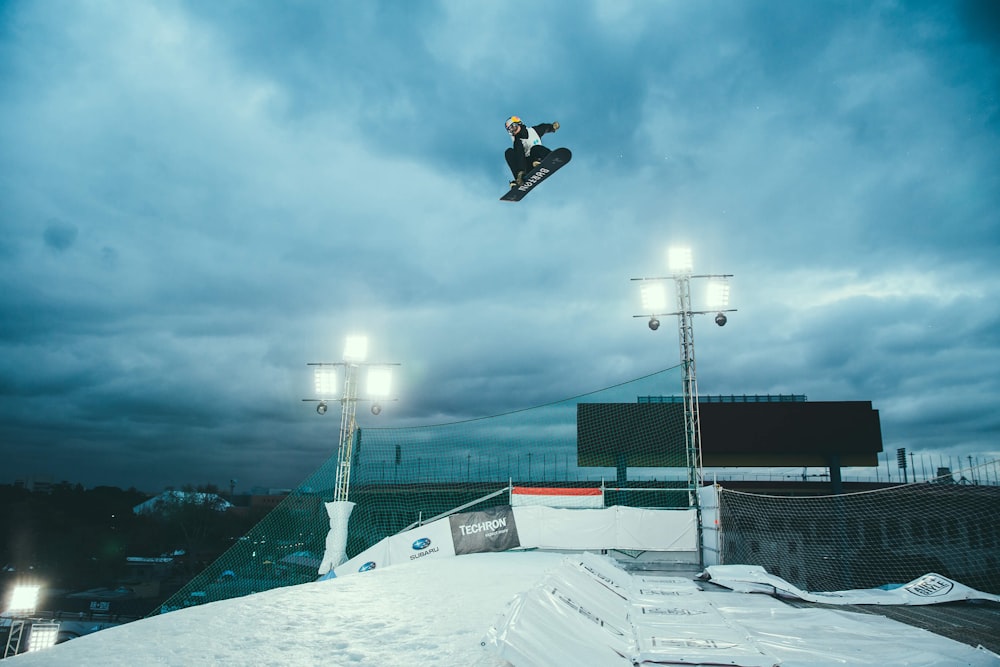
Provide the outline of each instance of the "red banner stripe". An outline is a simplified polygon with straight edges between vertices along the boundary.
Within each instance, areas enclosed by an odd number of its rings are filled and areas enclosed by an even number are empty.
[[[599,488],[569,488],[547,487],[513,487],[512,493],[520,495],[571,496],[601,496],[603,491]]]

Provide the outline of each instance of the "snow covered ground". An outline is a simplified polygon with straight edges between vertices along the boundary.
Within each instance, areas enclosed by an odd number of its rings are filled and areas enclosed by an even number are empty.
[[[549,552],[475,554],[449,559],[429,559],[327,581],[283,588],[169,613],[87,635],[34,654],[21,654],[9,666],[54,665],[129,667],[212,665],[303,665],[387,667],[407,665],[424,665],[493,667],[505,663],[489,656],[480,644],[484,634],[514,595],[537,584],[547,570],[557,567],[564,556]]]
[[[574,566],[581,558],[546,552],[502,552],[422,560],[195,607],[108,629],[38,652],[13,657],[12,667],[51,665],[95,666],[300,665],[393,667],[397,666],[506,667],[508,663],[482,644],[491,626],[506,613],[506,638],[518,638],[519,648],[506,653],[520,665],[555,667],[632,665],[603,644],[607,629],[628,621],[613,617],[626,603],[608,590],[609,582],[632,577],[604,556],[588,565],[595,579]],[[699,650],[737,658],[733,664],[811,667],[815,665],[1000,665],[997,656],[879,616],[814,608],[796,609],[768,596],[727,592],[702,592],[690,581],[674,580],[694,591],[666,590],[666,579],[640,577],[640,605],[658,613],[654,635],[645,637],[646,652],[666,651],[691,660]],[[564,595],[579,596],[580,604],[548,604]],[[530,590],[541,606],[521,597],[515,606],[508,603]],[[583,606],[600,611],[601,622]],[[605,606],[600,597],[613,598],[611,607]],[[555,616],[538,615],[548,607]],[[719,637],[732,638],[723,647]]]

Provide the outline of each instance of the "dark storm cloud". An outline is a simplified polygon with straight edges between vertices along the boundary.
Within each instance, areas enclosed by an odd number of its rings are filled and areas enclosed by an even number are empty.
[[[734,313],[725,329],[698,320],[699,385],[705,393],[806,393],[814,400],[874,400],[889,447],[964,453],[996,451],[996,421],[985,415],[1000,392],[991,370],[1000,363],[996,333],[998,165],[996,14],[987,3],[806,3],[791,2],[552,3],[194,3],[67,5],[57,14],[39,3],[7,2],[0,11],[0,221],[0,435],[12,475],[35,474],[148,488],[238,478],[248,485],[295,485],[330,455],[335,427],[312,412],[309,361],[337,361],[345,334],[365,330],[378,359],[399,362],[398,400],[380,416],[378,425],[467,419],[559,400],[677,364],[676,330],[647,330],[630,277],[664,274],[663,251],[670,242],[690,242],[698,271],[733,273]],[[524,205],[501,207],[496,200],[506,183],[504,118],[514,112],[534,123],[560,120],[563,128],[545,142],[573,147],[573,165]]]
[[[48,225],[44,230],[43,237],[46,245],[56,251],[63,251],[71,247],[75,241],[77,236],[78,229],[71,225],[56,222]]]

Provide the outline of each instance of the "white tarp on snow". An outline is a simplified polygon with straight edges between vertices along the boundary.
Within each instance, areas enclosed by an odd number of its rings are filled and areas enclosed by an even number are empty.
[[[830,592],[808,592],[800,589],[781,578],[770,574],[761,566],[737,565],[720,565],[707,567],[700,577],[737,592],[774,594],[816,603],[854,605],[922,605],[969,600],[985,600],[1000,602],[1000,596],[981,592],[936,573],[929,573],[898,587],[889,589],[860,589]]]
[[[486,634],[482,643],[488,650],[517,667],[546,667],[556,664],[602,667],[620,665],[730,665],[736,667],[821,667],[905,665],[918,667],[998,664],[1000,656],[883,617],[819,608],[793,608],[771,596],[751,596],[727,592],[705,592],[691,580],[674,577],[631,576],[608,557],[583,554],[568,557],[535,587],[515,597]]]

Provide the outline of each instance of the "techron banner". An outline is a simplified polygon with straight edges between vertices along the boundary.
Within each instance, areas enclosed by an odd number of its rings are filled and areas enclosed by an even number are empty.
[[[509,505],[503,505],[486,510],[450,515],[449,520],[456,555],[484,552],[497,552],[519,547],[520,543],[513,512]]]

